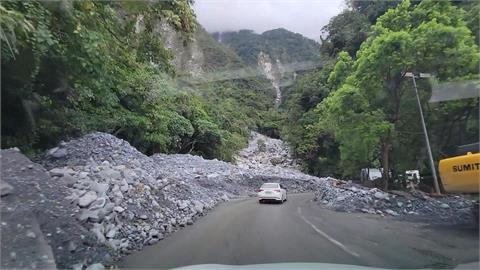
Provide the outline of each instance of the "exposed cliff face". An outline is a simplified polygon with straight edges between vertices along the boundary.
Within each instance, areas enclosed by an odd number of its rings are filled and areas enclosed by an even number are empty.
[[[248,59],[243,59],[231,48],[226,44],[222,44],[220,36],[216,39],[209,34],[199,23],[193,34],[189,35],[178,31],[165,20],[160,17],[154,24],[154,31],[159,37],[166,49],[170,51],[172,55],[172,63],[176,69],[179,75],[195,83],[221,80],[240,79],[249,79],[255,77],[263,77],[264,82],[271,85],[275,92],[275,105],[280,105],[282,96],[281,91],[281,86],[294,80],[296,74],[288,65],[284,65],[284,61],[279,56],[267,51],[259,51],[255,58],[258,62],[248,68],[245,62],[249,63]],[[143,31],[144,27],[143,17],[139,15],[134,31],[139,32]]]
[[[193,79],[198,79],[202,77],[207,73],[229,70],[233,70],[240,69],[245,67],[242,60],[237,56],[233,50],[219,43],[212,38],[209,33],[205,31],[201,25],[197,24],[196,30],[190,35],[178,31],[170,24],[165,20],[160,18],[153,24],[154,28],[153,31],[157,34],[165,47],[172,55],[172,63],[179,74],[189,77]],[[139,15],[135,28],[138,33],[144,29],[143,17]]]
[[[166,49],[170,51],[173,57],[172,62],[176,70],[184,72],[194,77],[199,75],[202,71],[201,64],[203,61],[203,54],[198,45],[195,39],[189,40],[188,36],[178,31],[163,18],[158,18],[154,24],[154,33],[158,34],[159,37]],[[135,26],[135,32],[138,33],[144,31],[145,27],[144,16],[139,14]]]
[[[285,74],[285,70],[281,62],[278,58],[273,61],[270,56],[266,53],[260,52],[258,56],[258,66],[260,70],[267,79],[271,82],[272,86],[275,90],[276,93],[275,104],[277,106],[281,103],[282,95],[280,87],[282,78]]]
[[[257,34],[250,30],[241,30],[237,32],[218,32],[211,34],[217,41],[230,47],[247,63],[269,80],[276,93],[275,105],[279,106],[282,101],[282,88],[286,86],[291,85],[296,78],[297,71],[310,70],[320,67],[319,44],[314,41],[297,34],[284,29],[276,29],[265,32],[261,34]]]
[[[158,34],[167,49],[172,53],[173,57],[172,63],[176,68],[177,70],[193,77],[198,77],[203,73],[204,55],[198,41],[198,30],[191,38],[182,33],[177,31],[169,24],[164,20],[158,20],[154,27],[154,32]]]

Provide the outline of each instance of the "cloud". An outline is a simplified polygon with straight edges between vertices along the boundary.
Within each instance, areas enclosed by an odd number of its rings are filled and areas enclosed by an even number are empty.
[[[318,41],[321,33],[321,28],[328,23],[329,19],[337,14],[345,7],[344,0],[236,0],[195,0],[194,9],[197,15],[198,20],[209,32],[220,31],[227,31],[245,29],[251,29],[258,33],[277,28],[284,28],[301,34],[310,38]]]

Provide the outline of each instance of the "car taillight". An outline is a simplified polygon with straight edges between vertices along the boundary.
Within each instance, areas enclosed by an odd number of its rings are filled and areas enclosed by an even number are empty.
[[[257,192],[262,192],[264,190],[260,189],[257,189]]]
[[[279,189],[277,189],[273,191],[277,192],[281,192],[281,190]]]

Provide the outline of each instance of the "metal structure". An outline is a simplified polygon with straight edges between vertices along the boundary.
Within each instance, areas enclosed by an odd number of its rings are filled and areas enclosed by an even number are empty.
[[[405,77],[411,77],[413,82],[415,92],[418,106],[420,114],[423,131],[425,138],[431,170],[434,182],[434,186],[436,194],[438,194],[442,193],[440,191],[439,184],[435,167],[435,165],[432,153],[430,144],[423,113],[417,87],[415,78],[416,78],[416,75],[411,72],[407,72],[406,74],[405,72]],[[427,73],[418,73],[417,78],[426,78],[431,77],[431,75]]]

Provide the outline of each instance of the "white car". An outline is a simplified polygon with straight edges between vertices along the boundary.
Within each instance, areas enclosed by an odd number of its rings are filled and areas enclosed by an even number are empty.
[[[257,191],[257,196],[259,200],[260,204],[261,203],[265,201],[274,201],[283,203],[283,202],[287,200],[287,192],[286,190],[281,184],[277,183],[264,183]]]

